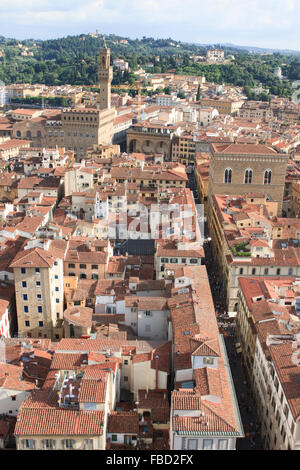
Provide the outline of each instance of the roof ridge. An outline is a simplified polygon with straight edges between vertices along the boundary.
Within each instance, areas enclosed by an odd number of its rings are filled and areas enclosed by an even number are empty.
[[[215,416],[223,422],[228,426],[230,427],[232,431],[235,431],[235,429],[226,419],[222,417],[213,410],[208,404],[204,403],[203,402],[203,406],[204,406]]]

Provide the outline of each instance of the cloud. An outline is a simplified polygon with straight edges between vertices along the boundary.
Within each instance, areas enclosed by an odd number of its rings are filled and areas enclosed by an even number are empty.
[[[211,2],[203,0],[58,0],[0,0],[1,34],[11,37],[22,34],[26,37],[42,37],[53,37],[57,35],[78,34],[98,29],[105,33],[113,33],[135,37],[139,37],[145,34],[157,37],[172,37],[186,41],[194,41],[198,38],[202,38],[200,42],[208,42],[207,37],[213,38],[212,42],[230,42],[234,40],[241,43],[253,44],[261,36],[265,42],[274,41],[274,47],[289,47],[298,48],[296,42],[300,43],[299,39],[300,9],[298,0],[215,0]]]

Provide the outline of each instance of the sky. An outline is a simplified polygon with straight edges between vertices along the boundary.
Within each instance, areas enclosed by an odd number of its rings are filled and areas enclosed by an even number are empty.
[[[158,38],[172,38],[179,41],[206,44],[231,43],[232,44],[272,48],[300,50],[300,0],[138,0],[0,0],[0,14],[1,22],[0,35],[7,37],[21,39],[31,38],[38,39],[46,39],[95,32],[97,28],[102,34],[114,34],[135,39],[144,36]]]

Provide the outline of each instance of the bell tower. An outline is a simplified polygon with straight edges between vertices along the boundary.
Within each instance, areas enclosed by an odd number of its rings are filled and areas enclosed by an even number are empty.
[[[111,82],[113,78],[113,69],[110,65],[110,48],[101,48],[99,56],[99,63],[98,76],[99,80],[100,92],[99,104],[100,110],[109,109],[111,108]]]

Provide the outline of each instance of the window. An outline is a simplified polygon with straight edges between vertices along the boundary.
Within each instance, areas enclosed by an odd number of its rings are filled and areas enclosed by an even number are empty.
[[[190,264],[197,264],[198,263],[198,259],[190,259]]]
[[[86,269],[86,264],[80,264],[80,269]]]
[[[71,268],[75,268],[75,264],[68,264],[68,267]]]
[[[280,275],[281,270],[279,269],[281,268],[277,268],[276,273],[278,275]]]
[[[117,440],[117,435],[113,434],[111,437],[112,442],[116,442]]]
[[[64,443],[64,448],[67,449],[72,449],[73,447],[73,443],[74,441],[70,439],[67,439],[63,441]]]
[[[214,358],[212,357],[204,357],[203,360],[203,364],[214,364]]]
[[[57,266],[58,264],[57,260],[56,262],[55,260],[54,265]]]
[[[269,272],[268,268],[265,268],[264,271],[264,275],[268,275]]]
[[[42,306],[38,306],[38,313],[42,313]]]
[[[271,169],[267,169],[266,171],[265,169],[264,178],[264,184],[271,184],[272,178],[272,171]]]
[[[190,450],[197,450],[198,440],[196,439],[188,439],[188,443],[187,448]]]
[[[26,439],[22,440],[22,445],[23,449],[33,449],[34,447],[35,441],[31,439]]]
[[[145,316],[149,316],[150,318],[151,314],[151,311],[145,311]]]
[[[291,433],[293,436],[294,432],[295,426],[294,422],[292,422],[291,429]]]
[[[85,439],[85,449],[88,450],[93,450],[93,439]]]
[[[284,408],[284,414],[287,419],[289,413],[289,409],[287,405],[285,405]]]
[[[56,278],[54,279],[58,279],[58,275],[53,276]],[[68,286],[67,285],[67,287],[68,287]]]
[[[252,182],[252,178],[253,174],[252,169],[246,169],[245,172],[244,183],[247,184],[251,184]]]
[[[128,365],[128,360],[124,360],[124,365]]]
[[[243,274],[243,268],[240,268],[239,274],[241,274],[239,275]]]
[[[98,269],[98,265],[92,265],[92,270],[97,270]]]
[[[21,274],[26,274],[26,268],[21,268]]]
[[[252,268],[252,275],[255,275],[256,273],[256,268]]]
[[[46,439],[42,441],[43,445],[43,448],[46,449],[53,449],[55,446],[55,440],[50,439]]]
[[[43,327],[43,321],[39,321],[39,327]]]
[[[221,450],[227,450],[228,448],[228,440],[226,439],[220,439],[218,442],[218,449]]]
[[[203,450],[212,450],[213,444],[213,440],[211,439],[204,439],[203,442]]]
[[[40,273],[40,268],[35,268],[35,272],[38,273]]]
[[[24,294],[23,296],[23,300],[26,301],[28,300],[28,298],[27,294]]]
[[[56,299],[56,303],[59,303],[59,299],[57,297]]]
[[[37,281],[36,284],[37,287],[40,287],[40,281]]]
[[[25,288],[27,287],[27,285],[26,281],[23,281],[22,283],[22,287]]]
[[[293,275],[293,268],[289,268],[288,271],[288,275],[291,276]]]
[[[29,321],[25,321],[25,326],[28,327],[30,326],[30,322]]]
[[[229,184],[232,182],[232,169],[230,168],[226,168],[224,174],[224,183]]]
[[[14,401],[16,401],[16,397],[14,394],[12,397],[11,395],[11,400]]]
[[[55,287],[55,291],[59,291],[59,287]]]
[[[28,306],[24,306],[24,312],[27,313],[28,313]]]

